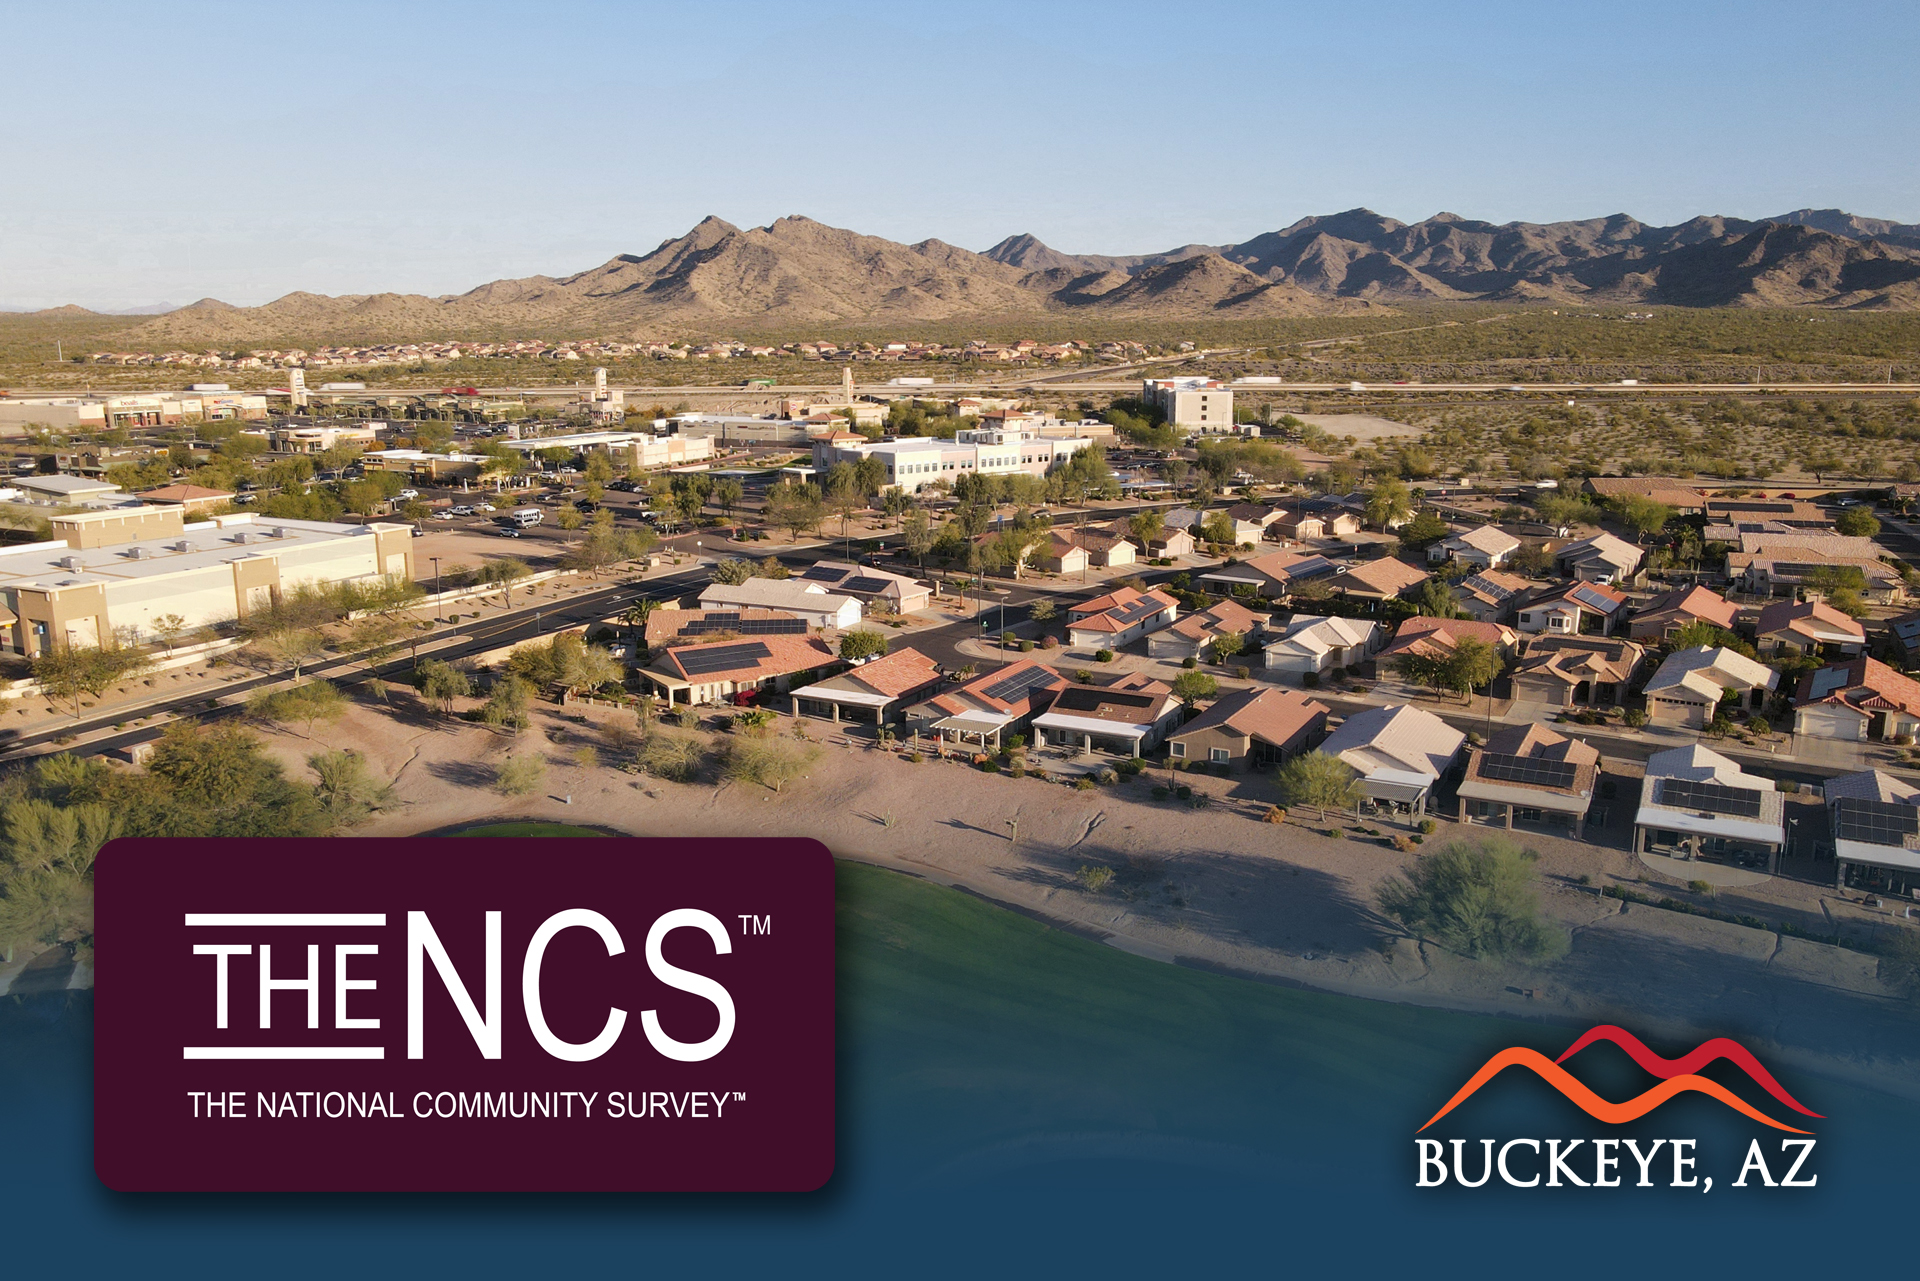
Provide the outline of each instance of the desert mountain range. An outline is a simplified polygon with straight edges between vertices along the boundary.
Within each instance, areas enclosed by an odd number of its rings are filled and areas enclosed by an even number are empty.
[[[1412,224],[1356,209],[1302,220],[1234,245],[1193,245],[1141,256],[1073,255],[1018,234],[979,254],[934,239],[907,245],[794,217],[743,230],[713,216],[644,255],[621,255],[577,275],[497,280],[456,296],[289,294],[263,306],[241,309],[208,299],[140,323],[125,338],[153,345],[204,346],[298,335],[340,343],[497,332],[598,335],[767,329],[833,322],[899,323],[1052,313],[1104,318],[1227,319],[1308,315],[1454,300],[1703,307],[1920,308],[1920,227],[1810,208],[1759,221],[1702,216],[1671,227],[1650,226],[1624,215],[1548,224],[1478,222],[1445,212]]]

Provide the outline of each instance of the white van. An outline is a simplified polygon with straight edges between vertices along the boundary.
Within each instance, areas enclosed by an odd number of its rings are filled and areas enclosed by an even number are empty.
[[[515,510],[509,514],[509,518],[517,528],[525,528],[542,523],[544,513],[538,508],[528,507]]]

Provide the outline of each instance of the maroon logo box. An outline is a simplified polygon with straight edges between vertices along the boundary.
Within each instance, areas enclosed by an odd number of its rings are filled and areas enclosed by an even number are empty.
[[[112,1189],[130,1191],[811,1191],[834,1170],[834,870],[827,848],[812,840],[417,838],[229,841],[121,840],[104,847],[96,865],[96,1174]]]

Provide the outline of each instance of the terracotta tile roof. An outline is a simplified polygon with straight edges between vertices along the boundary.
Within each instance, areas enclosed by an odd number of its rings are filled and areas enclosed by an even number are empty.
[[[1073,607],[1069,612],[1070,628],[1118,633],[1155,613],[1179,607],[1177,599],[1157,589],[1142,593],[1123,587],[1115,592],[1080,606]],[[1093,607],[1104,601],[1114,602],[1097,611]],[[1146,610],[1148,603],[1157,604],[1158,610]],[[1132,614],[1128,621],[1121,621],[1123,615]]]
[[[834,651],[822,641],[812,637],[773,635],[752,637],[751,641],[764,645],[769,654],[735,668],[690,674],[683,664],[693,656],[731,646],[748,644],[742,639],[670,649],[653,665],[655,669],[701,685],[762,679],[804,671],[838,661]]]
[[[1731,628],[1738,614],[1738,607],[1710,589],[1696,585],[1677,589],[1659,596],[1635,612],[1634,622],[1670,616],[1704,620],[1724,629]]]
[[[1202,640],[1226,631],[1247,635],[1264,627],[1269,619],[1267,615],[1257,614],[1232,600],[1223,600],[1207,610],[1190,614],[1173,624],[1169,630],[1175,634],[1194,640]]]
[[[1357,588],[1385,595],[1396,595],[1425,581],[1429,574],[1393,557],[1387,557],[1355,565],[1329,580],[1329,587],[1335,590],[1351,590]]]
[[[1627,496],[1642,496],[1675,508],[1698,509],[1706,503],[1706,497],[1703,492],[1679,479],[1667,477],[1634,477],[1626,478],[1592,477],[1585,482],[1591,492],[1604,498]]]
[[[1796,693],[1796,702],[1838,702],[1860,711],[1897,709],[1920,715],[1920,683],[1871,658],[1863,656],[1846,663],[1829,665],[1803,676]]]
[[[235,495],[231,492],[190,484],[175,484],[138,492],[135,496],[144,501],[167,503],[182,503],[196,501],[227,500]]]
[[[1233,692],[1222,697],[1170,737],[1179,738],[1197,732],[1223,727],[1274,746],[1283,746],[1317,722],[1323,722],[1330,712],[1328,706],[1291,689],[1267,687]]]
[[[1068,684],[1067,679],[1054,669],[1028,659],[1021,659],[980,674],[959,685],[936,695],[928,701],[947,714],[954,715],[981,708],[1019,716],[1051,702],[1053,696]],[[1010,701],[990,696],[986,691],[1007,679],[1020,675],[1030,669],[1043,673],[1046,679],[1022,692],[1020,696]]]
[[[896,698],[938,679],[940,675],[939,663],[909,647],[894,651],[876,660],[852,668],[839,678],[857,683],[883,696]]]
[[[1628,682],[1644,660],[1645,650],[1639,645],[1619,637],[1573,636],[1544,636],[1529,644],[1527,656],[1513,672],[1516,677],[1551,678],[1572,686],[1583,680],[1620,684]]]
[[[1516,637],[1513,630],[1500,624],[1471,620],[1416,616],[1403,621],[1392,639],[1379,656],[1386,659],[1406,652],[1426,657],[1439,657],[1451,652],[1461,639],[1469,637],[1483,641],[1499,649],[1510,647]]]
[[[1481,783],[1496,787],[1509,787],[1572,796],[1590,796],[1597,778],[1600,753],[1589,745],[1534,724],[1523,726],[1508,726],[1490,736],[1484,748],[1471,750],[1463,783]],[[1552,786],[1537,782],[1524,782],[1508,778],[1492,778],[1481,771],[1488,756],[1507,756],[1572,765],[1574,772],[1572,780],[1566,786]]]
[[[1756,636],[1763,638],[1779,633],[1790,632],[1806,640],[1814,642],[1830,641],[1833,633],[1843,634],[1857,642],[1865,643],[1865,630],[1858,621],[1822,602],[1791,603],[1779,602],[1768,606],[1761,611],[1756,622]]]

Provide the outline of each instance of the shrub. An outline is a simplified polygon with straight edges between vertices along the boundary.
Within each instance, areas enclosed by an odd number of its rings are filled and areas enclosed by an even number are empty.
[[[1329,677],[1331,681],[1337,684],[1344,683],[1347,678],[1347,668],[1343,666],[1336,666],[1329,671]]]
[[[546,769],[545,762],[537,756],[508,756],[497,768],[494,783],[495,790],[510,796],[525,795],[537,791],[543,783]]]
[[[1714,887],[1710,882],[1698,879],[1688,881],[1688,891],[1704,895],[1713,895]]]
[[[1113,767],[1120,775],[1128,777],[1138,776],[1146,767],[1146,763],[1138,758],[1132,758],[1118,763]]]
[[[1786,794],[1797,794],[1801,788],[1797,780],[1787,779],[1779,779],[1776,783],[1777,791]]]
[[[1079,790],[1086,791],[1094,789],[1095,783],[1092,777],[1085,775],[1081,775],[1074,780],[1072,785],[1075,790]]]
[[[1416,849],[1418,842],[1410,835],[1397,835],[1392,838],[1393,848],[1401,852],[1411,852]]]
[[[917,751],[911,751],[905,754],[904,759],[910,763],[918,764],[923,762],[925,758],[921,752]]]
[[[687,735],[657,731],[648,737],[636,760],[637,766],[652,775],[669,781],[688,782],[695,778],[705,754],[704,746],[699,740]]]
[[[757,783],[777,793],[781,792],[786,784],[803,776],[821,754],[820,747],[781,739],[748,739],[736,744],[728,761],[727,770],[729,777],[739,781]]]
[[[1281,824],[1285,822],[1287,811],[1280,806],[1274,805],[1269,807],[1262,817],[1263,822],[1271,824]]]
[[[1161,785],[1155,785],[1152,789],[1151,794],[1153,800],[1160,801],[1164,801],[1168,799],[1170,795],[1168,787]]]
[[[1191,787],[1183,784],[1177,787],[1175,793],[1177,799],[1184,801],[1191,799],[1193,794]]]
[[[1103,865],[1081,865],[1076,874],[1076,878],[1089,892],[1098,893],[1107,888],[1113,881],[1115,874],[1113,868]]]
[[[1093,675],[1088,669],[1077,669],[1074,673],[1075,678],[1079,683],[1086,684],[1091,684],[1093,680]]]
[[[1198,665],[1197,659],[1192,656],[1188,656],[1182,660],[1181,668],[1190,670],[1196,668]]]
[[[1022,652],[1031,652],[1035,647],[1033,640],[1022,639],[1019,643],[1018,649]]]
[[[1001,768],[997,758],[989,757],[980,762],[980,768],[983,772],[992,773],[997,773]]]
[[[1324,835],[1332,839],[1343,840],[1347,838],[1347,833],[1344,828],[1334,827],[1325,830]]]
[[[1318,687],[1320,682],[1318,673],[1310,671],[1303,674],[1301,679],[1302,687],[1311,689]]]
[[[1002,648],[1013,648],[1017,643],[1018,639],[1015,633],[1011,629],[1000,633],[1000,641]]]
[[[1008,769],[1009,776],[1015,778],[1021,778],[1025,777],[1028,771],[1023,762],[1015,761]]]
[[[1543,956],[1558,953],[1565,941],[1538,918],[1536,854],[1503,837],[1475,843],[1456,841],[1416,862],[1405,878],[1395,877],[1384,883],[1377,894],[1382,911],[1422,938],[1432,938],[1467,956]]]
[[[1431,818],[1425,818],[1420,821],[1417,826],[1418,831],[1423,835],[1430,835],[1436,831],[1438,826],[1437,821]]]
[[[1629,728],[1637,728],[1644,727],[1648,721],[1647,713],[1642,709],[1630,708],[1625,710],[1622,716],[1623,724]]]
[[[1039,643],[1039,647],[1043,650],[1050,650],[1058,646],[1059,640],[1050,634],[1041,636]]]
[[[1101,663],[1109,663],[1113,661],[1115,657],[1114,651],[1103,647],[1095,652],[1094,656],[1094,660]]]
[[[1110,786],[1118,782],[1118,773],[1111,767],[1103,767],[1095,773],[1094,778],[1096,782],[1102,785]]]
[[[1250,679],[1250,668],[1244,665],[1237,665],[1232,670],[1236,679],[1245,680]]]

